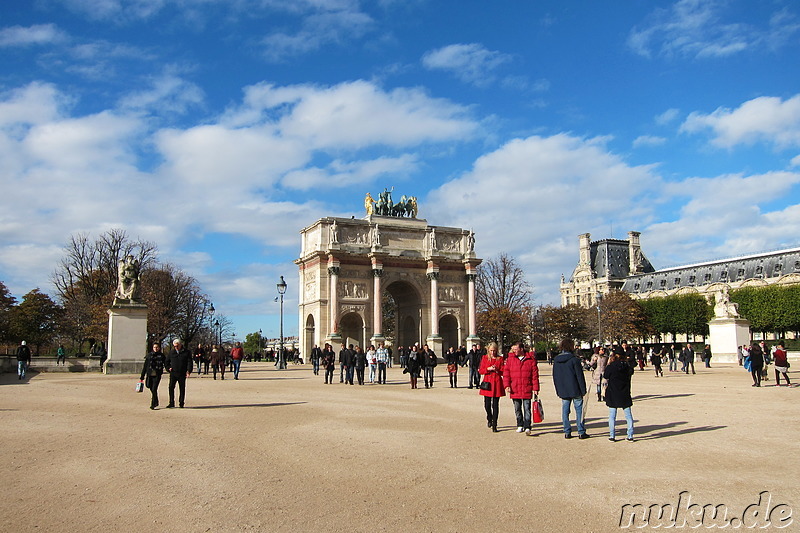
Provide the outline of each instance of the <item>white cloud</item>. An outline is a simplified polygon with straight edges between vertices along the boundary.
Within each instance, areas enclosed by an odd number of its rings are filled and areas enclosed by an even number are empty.
[[[484,86],[493,82],[495,78],[494,71],[503,64],[511,61],[511,56],[495,51],[491,51],[479,44],[472,43],[468,44],[454,44],[426,52],[422,58],[422,65],[431,70],[440,70],[449,71],[464,82],[479,86]]]
[[[418,164],[415,156],[407,154],[399,157],[381,157],[373,160],[348,162],[339,160],[333,161],[326,169],[315,167],[300,169],[287,173],[280,182],[286,187],[301,190],[307,190],[318,187],[328,188],[333,187],[343,188],[358,184],[364,184],[372,182],[379,177],[388,175],[394,178],[408,174],[416,169]]]
[[[643,135],[636,138],[632,143],[634,148],[637,148],[645,146],[659,146],[664,144],[667,142],[667,138],[662,137],[647,135]]]
[[[119,106],[124,109],[143,110],[160,114],[176,113],[183,114],[190,108],[198,106],[203,102],[204,92],[195,84],[170,73],[166,73],[151,79],[151,87],[130,93],[121,99]]]
[[[725,57],[758,47],[770,46],[775,47],[781,45],[788,40],[788,36],[796,33],[799,27],[784,10],[772,18],[767,28],[756,28],[751,21],[726,21],[734,11],[726,9],[726,3],[718,0],[679,0],[670,9],[656,8],[645,23],[631,31],[628,38],[628,45],[635,53],[647,57],[654,55],[675,56],[687,56],[699,58]],[[780,34],[780,39],[774,38]]]
[[[679,110],[675,108],[671,108],[658,115],[655,119],[656,124],[663,126],[671,123],[678,118],[679,114]]]
[[[800,167],[800,155],[793,157],[790,162],[790,166],[793,167]]]
[[[34,45],[57,44],[67,41],[69,36],[55,25],[51,24],[42,24],[25,27],[21,26],[13,26],[0,29],[0,47],[17,47]]]
[[[710,128],[715,136],[711,141],[714,145],[727,148],[740,144],[752,144],[759,141],[771,143],[780,148],[800,146],[800,94],[784,101],[776,97],[760,97],[746,102],[736,109],[719,108],[710,114],[695,112],[691,113],[680,128],[683,132],[696,133]]]

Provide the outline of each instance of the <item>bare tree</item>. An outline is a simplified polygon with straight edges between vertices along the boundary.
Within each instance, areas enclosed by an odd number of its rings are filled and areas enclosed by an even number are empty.
[[[476,301],[478,313],[478,331],[482,337],[496,340],[502,346],[508,342],[522,339],[527,333],[526,321],[525,315],[532,306],[532,288],[525,278],[525,274],[513,258],[505,254],[501,254],[496,258],[487,260],[478,267],[476,286]]]

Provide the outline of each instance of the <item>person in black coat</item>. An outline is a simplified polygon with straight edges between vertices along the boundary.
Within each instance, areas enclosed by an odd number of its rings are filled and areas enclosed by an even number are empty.
[[[158,389],[166,363],[166,357],[162,352],[160,343],[154,343],[152,347],[152,351],[147,354],[141,373],[140,379],[151,392],[151,402],[150,409],[153,410],[159,406]]]
[[[347,349],[343,349],[340,353],[340,361],[345,371],[345,382],[353,385],[355,366],[355,354],[354,345],[351,343]]]
[[[605,395],[606,404],[609,408],[609,441],[615,441],[615,428],[617,409],[623,408],[627,424],[627,432],[626,441],[634,442],[634,424],[631,409],[632,404],[631,389],[631,377],[635,370],[629,363],[625,355],[615,351],[611,356],[603,374],[608,383]]]
[[[751,346],[749,356],[751,373],[753,380],[753,387],[760,387],[761,385],[762,371],[764,367],[764,353],[759,344],[754,342]]]
[[[480,343],[475,343],[467,356],[467,360],[469,364],[469,375],[468,388],[470,389],[479,387],[481,379],[479,371],[480,364],[483,357],[486,353],[486,350],[481,347]]]
[[[333,379],[336,361],[335,353],[332,347],[329,343],[326,343],[322,352],[322,365],[325,370],[325,384],[333,384]]]
[[[360,346],[356,346],[354,353],[354,361],[356,377],[359,385],[364,385],[364,380],[365,368],[367,364],[367,358],[366,354]]]
[[[166,367],[170,374],[169,389],[169,396],[170,400],[167,408],[175,408],[174,395],[175,385],[178,384],[179,388],[179,407],[183,409],[185,401],[185,390],[186,380],[192,372],[192,355],[190,351],[184,347],[181,340],[176,338],[173,342],[173,349],[166,361]]]
[[[408,355],[404,372],[409,374],[411,387],[413,389],[417,389],[417,383],[423,363],[423,355],[418,351],[414,345]]]
[[[425,388],[433,388],[434,370],[438,363],[437,355],[431,350],[427,344],[423,346],[422,352]]]

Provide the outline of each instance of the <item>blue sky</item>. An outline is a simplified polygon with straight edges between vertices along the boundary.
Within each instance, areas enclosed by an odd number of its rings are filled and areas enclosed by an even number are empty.
[[[0,277],[17,297],[37,286],[53,294],[49,278],[71,233],[99,234],[116,226],[159,245],[160,257],[195,276],[220,311],[234,321],[238,337],[261,328],[268,337],[278,335],[276,284],[281,274],[288,280],[286,334],[296,333],[298,231],[323,216],[363,216],[363,195],[394,186],[396,195],[417,195],[421,214],[430,224],[474,228],[478,257],[512,254],[525,270],[538,303],[557,303],[560,275],[569,276],[577,261],[577,234],[622,238],[631,230],[642,232],[642,248],[656,268],[799,245],[800,211],[800,7],[791,0],[620,1],[245,0],[5,0],[0,8]]]

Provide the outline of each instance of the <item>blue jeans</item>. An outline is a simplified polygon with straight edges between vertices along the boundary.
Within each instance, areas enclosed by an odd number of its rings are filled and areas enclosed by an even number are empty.
[[[512,399],[514,407],[517,424],[517,427],[522,427],[527,430],[531,428],[531,399]]]
[[[377,365],[375,364],[370,364],[369,367],[369,380],[372,384],[375,381],[376,377],[377,369]]]
[[[469,371],[469,379],[468,384],[469,388],[479,387],[480,383],[480,377],[479,368],[470,366]]]
[[[627,438],[632,439],[634,434],[634,424],[632,416],[631,407],[624,408],[624,412],[627,423]],[[615,438],[615,425],[617,412],[617,408],[609,407],[609,430],[610,438]]]
[[[28,366],[27,361],[18,361],[18,377],[21,378],[25,378],[27,367]]]
[[[571,404],[574,403],[575,407],[577,428],[579,435],[586,433],[583,417],[583,397],[575,397],[577,398],[562,399],[562,420],[564,433],[567,435],[571,435],[572,430],[569,417]]]
[[[239,371],[240,371],[241,359],[233,359],[233,363],[234,367],[233,372],[234,370],[234,379],[238,379]]]

